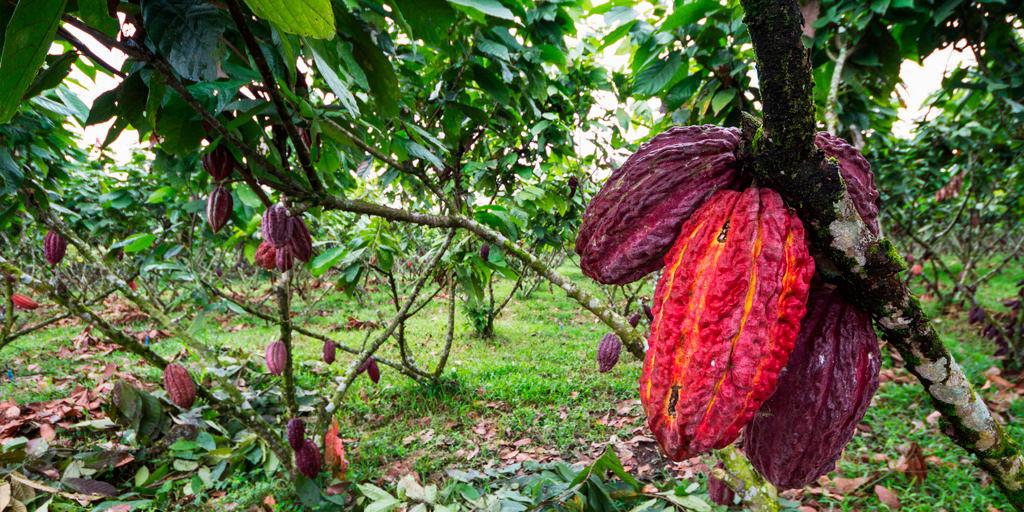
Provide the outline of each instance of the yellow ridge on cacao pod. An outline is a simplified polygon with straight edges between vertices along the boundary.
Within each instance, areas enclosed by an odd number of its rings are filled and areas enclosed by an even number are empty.
[[[649,344],[640,381],[640,392],[649,427],[665,452],[672,460],[682,460],[732,443],[772,391],[793,347],[805,309],[813,267],[801,221],[785,207],[779,194],[767,188],[751,188],[742,192],[723,190],[716,193],[684,223],[675,244],[665,257],[665,268],[656,288]]]

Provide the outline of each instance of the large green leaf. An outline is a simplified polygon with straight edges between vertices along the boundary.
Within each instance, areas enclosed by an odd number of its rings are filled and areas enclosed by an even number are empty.
[[[685,71],[682,66],[684,62],[679,52],[672,52],[666,60],[657,60],[641,71],[634,79],[634,92],[639,95],[644,96],[649,96],[657,94],[667,87],[671,85],[680,78],[676,76],[678,72]]]
[[[397,116],[399,101],[398,78],[391,63],[381,50],[374,42],[370,35],[364,27],[364,23],[348,11],[341,2],[335,2],[335,16],[339,33],[352,43],[355,60],[365,73],[372,94],[380,117],[391,118]]]
[[[214,80],[218,78],[221,57],[224,51],[220,38],[230,21],[220,9],[205,0],[145,0],[142,4],[143,23],[148,38],[167,59],[177,72],[192,81]]]
[[[448,0],[451,4],[459,6],[487,15],[508,20],[515,20],[514,14],[497,0]]]
[[[5,33],[3,51],[0,55],[0,123],[5,123],[11,119],[19,106],[22,96],[32,83],[38,70],[43,63],[52,40],[55,35],[67,0],[21,0],[16,7]]]
[[[335,34],[335,21],[330,0],[245,0],[247,4],[257,16],[273,23],[284,32],[324,39],[332,39]]]
[[[427,43],[434,46],[447,46],[449,41],[448,31],[455,19],[456,13],[445,0],[394,0],[394,4],[412,29],[412,37],[422,39]]]

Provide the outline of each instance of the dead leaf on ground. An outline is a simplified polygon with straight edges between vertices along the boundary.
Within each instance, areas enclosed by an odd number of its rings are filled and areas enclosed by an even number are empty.
[[[893,491],[881,485],[874,485],[874,491],[880,502],[886,505],[891,509],[896,510],[901,507],[900,501],[897,494]]]

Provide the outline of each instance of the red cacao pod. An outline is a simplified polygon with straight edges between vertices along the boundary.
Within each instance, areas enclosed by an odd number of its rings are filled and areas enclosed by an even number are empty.
[[[839,163],[839,169],[855,208],[871,232],[876,235],[880,234],[879,215],[879,199],[880,195],[875,185],[873,173],[868,162],[859,151],[844,140],[826,132],[818,132],[815,138],[815,142],[825,155],[837,159]]]
[[[677,241],[665,259],[666,267],[656,287],[652,323],[639,389],[650,429],[669,458],[679,461],[730,444],[772,393],[794,343],[804,314],[814,263],[808,252],[802,224],[784,205],[780,196],[770,189],[750,188],[743,192],[720,190],[684,224]]]
[[[292,235],[290,241],[291,252],[294,257],[304,262],[309,262],[313,253],[312,241],[311,236],[305,223],[301,216],[291,216],[292,230]]]
[[[133,291],[137,291],[137,285],[135,281],[134,280],[130,280],[128,283],[129,288]]]
[[[366,372],[368,376],[374,384],[379,383],[380,377],[380,370],[374,357],[371,357],[364,362],[360,367],[357,372],[358,373]]]
[[[655,137],[643,146],[615,171],[587,207],[576,243],[576,251],[581,257],[581,268],[586,275],[604,284],[626,284],[660,268],[663,257],[672,245],[683,222],[718,189],[736,187],[740,180],[733,166],[735,159],[734,153],[740,142],[740,130],[706,125],[673,128]]]
[[[51,230],[44,236],[44,258],[53,266],[59,264],[63,259],[66,253],[67,246],[67,242],[65,238],[57,232]]]
[[[915,276],[920,276],[923,272],[923,266],[919,263],[915,263],[910,269],[910,273]]]
[[[31,298],[21,294],[15,293],[11,295],[11,301],[15,307],[15,308],[23,310],[33,310],[38,308],[39,304]]]
[[[225,225],[230,218],[233,208],[233,199],[230,191],[222,185],[218,185],[213,190],[208,198],[207,208],[206,210],[208,223],[212,231],[216,233]]]
[[[291,247],[287,246],[276,247],[275,252],[275,267],[282,272],[290,270],[294,264]]]
[[[254,258],[256,265],[267,270],[272,270],[276,268],[276,250],[273,245],[266,241],[263,241],[257,248]]]
[[[322,461],[320,451],[312,440],[307,439],[303,444],[296,452],[296,466],[301,473],[309,478],[314,478],[320,473],[322,466]]]
[[[272,375],[281,375],[285,368],[287,357],[287,352],[286,347],[283,341],[279,340],[271,343],[267,347],[265,356],[267,369]]]
[[[265,210],[262,220],[262,232],[264,240],[267,240],[277,248],[288,246],[292,235],[292,225],[289,212],[283,205],[275,204]]]
[[[223,145],[219,145],[202,157],[202,161],[204,169],[214,180],[219,182],[224,180],[230,176],[233,170],[235,163],[234,158],[230,151]]]
[[[287,439],[290,446],[297,451],[303,446],[305,439],[305,423],[300,418],[292,418],[287,424]]]
[[[735,498],[734,492],[720,479],[713,476],[709,471],[707,484],[708,492],[711,501],[718,505],[730,507],[734,504]],[[719,468],[725,467],[720,463],[715,466]]]
[[[334,342],[329,341],[325,341],[323,345],[322,353],[323,361],[328,364],[332,364],[336,358],[336,346]]]
[[[780,488],[801,488],[833,469],[845,446],[852,438],[878,386],[880,363],[879,344],[869,316],[842,298],[834,286],[815,281],[812,287],[807,309],[795,347],[781,376],[774,395],[764,405],[746,429],[744,448],[753,464],[767,479]]]
[[[599,365],[599,372],[604,373],[609,371],[615,366],[619,359],[621,351],[622,345],[620,338],[612,332],[605,335],[599,344],[597,354],[597,358]]]
[[[193,380],[187,370],[183,366],[173,363],[168,365],[164,368],[163,377],[164,387],[171,401],[178,406],[184,409],[189,409],[195,402],[196,392]]]

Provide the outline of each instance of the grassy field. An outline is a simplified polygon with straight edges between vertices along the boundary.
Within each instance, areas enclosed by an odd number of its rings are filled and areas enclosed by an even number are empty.
[[[497,321],[494,339],[475,338],[468,319],[460,310],[451,358],[441,384],[420,385],[385,367],[379,386],[361,376],[338,414],[354,481],[387,482],[416,471],[424,481],[443,482],[446,470],[495,468],[526,460],[590,461],[608,445],[614,446],[630,471],[657,482],[689,478],[701,483],[702,460],[672,465],[661,459],[645,432],[636,392],[641,363],[624,352],[622,362],[609,374],[598,374],[594,351],[606,329],[561,292],[542,286],[528,299],[514,300]],[[818,485],[785,496],[821,510],[884,510],[876,485],[896,493],[905,511],[980,511],[1012,509],[973,463],[970,456],[945,437],[922,388],[883,351],[886,356],[883,383],[857,435],[835,470]],[[85,372],[78,361],[51,356],[82,330],[71,324],[22,339],[0,353],[0,365],[15,368],[16,380],[2,384],[0,399],[26,403],[68,395],[75,383],[90,387],[106,362],[157,383],[158,374],[117,353],[97,357]],[[1004,389],[987,380],[985,372],[995,365],[992,345],[978,337],[960,312],[937,317],[935,326],[984,397],[1011,419],[1024,414],[1024,401],[1017,400],[1017,387]],[[212,314],[190,328],[210,345],[239,348],[259,359],[276,330],[255,320],[231,315],[221,322]],[[365,320],[378,319],[378,313],[342,295],[330,295],[299,320],[358,347],[366,332],[341,329],[349,317]],[[446,319],[443,301],[438,300],[412,321],[409,332],[420,364],[433,364],[444,338]],[[297,342],[300,385],[313,388],[344,369],[349,360],[339,351],[339,361],[327,368],[319,359],[321,343],[301,337]],[[989,305],[1010,294],[1024,272],[1016,268],[982,291],[982,300]],[[928,473],[922,484],[903,473],[912,446],[919,445]],[[240,480],[225,499],[261,492],[261,486]],[[170,355],[181,348],[171,339],[154,345],[159,352]],[[578,282],[588,282],[571,264],[561,269]],[[1013,421],[1008,426],[1011,435],[1024,440],[1023,426]],[[498,295],[506,294],[510,283],[502,282],[495,288]]]

